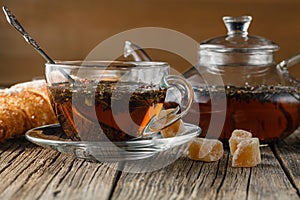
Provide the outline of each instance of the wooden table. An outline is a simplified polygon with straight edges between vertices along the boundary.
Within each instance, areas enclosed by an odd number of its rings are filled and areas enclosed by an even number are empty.
[[[0,200],[10,200],[43,199],[47,200],[54,199],[74,200],[81,199],[87,200],[92,199],[249,199],[277,199],[281,200],[300,199],[300,130],[297,130],[294,134],[277,144],[261,148],[262,156],[262,163],[256,167],[250,168],[231,168],[231,158],[227,149],[221,161],[210,163],[192,161],[183,156],[170,165],[157,171],[145,173],[131,173],[118,171],[102,163],[87,161],[80,159],[32,144],[23,138],[12,140],[0,145]]]

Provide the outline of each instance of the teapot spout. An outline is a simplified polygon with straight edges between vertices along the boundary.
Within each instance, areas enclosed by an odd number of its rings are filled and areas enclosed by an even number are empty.
[[[291,75],[288,69],[292,66],[293,66],[300,63],[300,53],[299,53],[295,55],[278,63],[276,67],[279,72],[280,72],[284,79],[289,81],[292,85],[299,87],[300,87],[300,83],[299,80],[298,80]]]
[[[134,61],[150,61],[152,60],[151,57],[147,54],[145,50],[138,45],[129,41],[125,41],[124,50],[123,56],[126,58],[131,55],[133,56]]]

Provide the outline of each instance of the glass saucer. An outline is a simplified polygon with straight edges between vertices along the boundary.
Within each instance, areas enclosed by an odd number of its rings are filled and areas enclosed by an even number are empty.
[[[186,123],[184,125],[184,131],[171,138],[163,138],[160,133],[156,134],[150,138],[137,138],[131,141],[115,142],[106,141],[104,142],[77,141],[73,141],[67,138],[64,132],[59,124],[55,124],[38,127],[27,131],[25,135],[26,139],[33,143],[46,148],[50,148],[62,153],[71,154],[79,158],[96,161],[107,162],[138,160],[148,158],[158,153],[187,143],[200,134],[201,130],[198,126]]]

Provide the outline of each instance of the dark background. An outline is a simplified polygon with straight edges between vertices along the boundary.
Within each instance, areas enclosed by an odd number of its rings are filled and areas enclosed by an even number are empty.
[[[237,16],[242,15],[251,15],[253,19],[248,32],[252,35],[257,35],[265,37],[275,42],[280,46],[280,50],[274,54],[276,62],[300,52],[300,0],[294,0],[178,0],[130,0],[126,1],[118,0],[97,0],[90,1],[84,0],[1,0],[1,6],[6,5],[17,17],[24,27],[54,59],[65,60],[73,60],[84,59],[89,52],[100,42],[116,34],[129,29],[148,26],[169,28],[185,34],[199,42],[212,37],[227,34],[221,18],[225,15]],[[44,73],[44,61],[21,37],[6,21],[3,13],[1,11],[0,16],[0,85],[8,85],[41,77]],[[188,66],[174,55],[166,53],[153,53],[154,59],[168,61],[179,71],[185,70]],[[300,71],[295,67],[294,72]]]

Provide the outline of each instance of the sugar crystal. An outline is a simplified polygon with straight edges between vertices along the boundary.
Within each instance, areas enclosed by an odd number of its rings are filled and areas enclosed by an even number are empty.
[[[252,134],[249,132],[244,130],[238,129],[237,129],[233,131],[231,136],[229,140],[229,143],[230,151],[231,154],[232,156],[237,148],[237,146],[243,139],[248,138],[252,138]]]
[[[216,139],[196,138],[189,144],[188,151],[188,157],[193,160],[198,160],[206,162],[211,162],[219,160],[223,155],[224,154],[223,143]]]
[[[253,167],[257,165],[261,162],[261,156],[259,146],[259,139],[257,138],[244,138],[237,146],[237,148],[234,153],[232,159],[232,166],[235,167]]]

